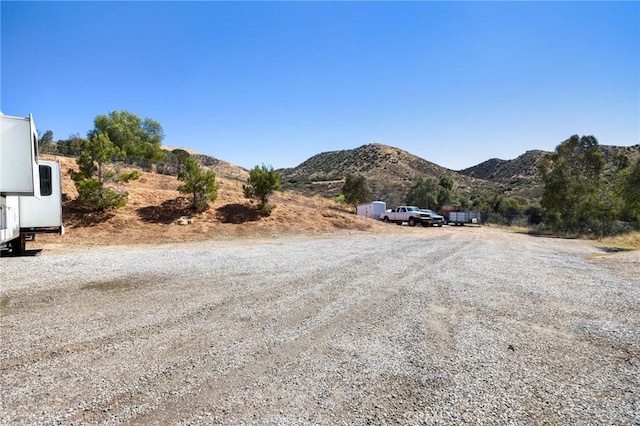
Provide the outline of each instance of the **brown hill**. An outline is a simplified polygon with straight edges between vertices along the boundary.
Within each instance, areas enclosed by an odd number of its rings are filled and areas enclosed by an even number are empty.
[[[294,191],[278,191],[270,200],[277,205],[270,217],[260,217],[254,204],[243,196],[242,186],[247,180],[236,176],[244,174],[229,163],[206,160],[216,172],[219,185],[218,198],[204,213],[193,213],[189,208],[189,203],[177,189],[180,183],[174,176],[140,171],[140,179],[125,184],[123,188],[129,194],[127,206],[108,213],[94,213],[79,209],[73,200],[78,196],[68,171],[77,167],[74,158],[48,155],[42,155],[42,159],[52,159],[61,161],[63,180],[63,217],[66,233],[63,237],[48,235],[37,236],[37,242],[28,244],[34,248],[43,243],[50,248],[58,246],[81,245],[164,243],[213,239],[229,239],[259,236],[276,236],[290,234],[309,234],[316,235],[341,231],[350,232],[368,231],[383,232],[399,231],[394,228],[373,220],[357,216],[338,203],[319,197],[302,196]]]
[[[207,211],[195,214],[189,208],[188,200],[176,190],[180,183],[175,176],[140,171],[141,179],[126,184],[123,189],[129,193],[129,202],[124,208],[104,214],[92,213],[79,209],[74,202],[77,193],[68,171],[76,167],[75,159],[61,156],[43,155],[42,158],[60,160],[63,171],[63,215],[67,233],[63,238],[47,235],[37,237],[51,247],[58,245],[117,244],[173,242],[291,234],[320,234],[342,231],[404,232],[401,228],[387,226],[379,222],[356,216],[342,205],[329,199],[340,192],[345,174],[357,171],[365,175],[377,198],[386,201],[388,205],[398,204],[415,178],[448,176],[454,179],[460,189],[506,187],[512,195],[536,191],[535,161],[543,155],[544,151],[530,151],[513,160],[494,159],[459,172],[444,168],[399,149],[379,144],[370,144],[351,150],[320,153],[294,168],[280,170],[285,186],[270,199],[278,206],[269,218],[258,216],[255,204],[243,197],[242,186],[248,178],[247,170],[212,157],[194,153],[199,162],[215,171],[219,185],[218,198]],[[608,164],[612,164],[617,154],[624,153],[632,162],[640,158],[640,144],[630,147],[601,146]]]
[[[532,150],[512,160],[505,160],[494,158],[481,163],[477,165],[460,171],[463,174],[481,179],[498,181],[499,182],[506,182],[516,177],[532,180],[538,178],[537,165],[538,160],[544,156],[547,152],[538,150]]]
[[[401,204],[405,193],[417,177],[436,177],[447,176],[453,179],[460,190],[493,187],[492,183],[445,168],[397,148],[381,144],[368,144],[355,149],[326,152],[315,155],[295,168],[279,169],[284,187],[308,195],[320,195],[326,197],[334,197],[339,194],[344,183],[344,177],[349,173],[360,173],[365,177],[375,199],[384,201],[390,206]]]
[[[491,159],[477,165],[460,171],[464,175],[490,181],[500,185],[503,189],[506,195],[515,196],[520,196],[530,199],[534,199],[539,198],[542,194],[543,185],[537,167],[537,163],[547,152],[539,150],[531,150],[523,154],[512,160]]]
[[[218,177],[232,178],[233,179],[247,180],[249,175],[248,171],[244,168],[232,164],[214,157],[202,154],[188,148],[166,146],[162,146],[162,150],[169,152],[177,149],[186,151],[190,154],[202,165],[214,171]]]

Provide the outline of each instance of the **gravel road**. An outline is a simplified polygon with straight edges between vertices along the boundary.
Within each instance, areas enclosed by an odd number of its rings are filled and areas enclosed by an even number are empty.
[[[143,247],[78,247],[43,252],[39,257],[1,258],[0,424],[459,424],[640,424],[640,252],[607,254],[588,242],[531,237],[490,228],[456,227],[403,229],[387,235],[342,233],[317,237],[284,236],[270,240],[239,240]]]

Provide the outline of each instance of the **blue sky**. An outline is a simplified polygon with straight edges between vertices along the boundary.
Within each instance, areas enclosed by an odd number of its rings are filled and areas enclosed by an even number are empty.
[[[375,142],[394,146],[451,169],[462,169],[492,158],[512,159],[530,149],[550,150],[573,134],[596,136],[601,144],[629,146],[640,143],[640,2],[634,2],[227,2],[10,2],[1,1],[0,108],[4,114],[23,116],[33,113],[39,131],[52,130],[56,140],[92,129],[94,116],[121,109],[159,121],[164,129],[166,145],[186,147],[247,168],[263,163],[277,168],[294,167],[319,152],[348,149]]]

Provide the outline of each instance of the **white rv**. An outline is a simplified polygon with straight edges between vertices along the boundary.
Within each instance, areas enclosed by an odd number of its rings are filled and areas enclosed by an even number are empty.
[[[61,176],[60,163],[53,161],[38,161],[38,140],[36,128],[32,116],[24,118],[8,116],[0,114],[0,249],[8,249],[17,254],[24,252],[27,240],[33,240],[38,233],[54,233],[63,234],[62,211]]]

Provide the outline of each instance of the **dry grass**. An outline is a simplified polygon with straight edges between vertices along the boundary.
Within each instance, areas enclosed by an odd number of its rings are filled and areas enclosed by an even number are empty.
[[[608,248],[612,251],[640,250],[640,231],[609,237],[602,239],[595,240],[596,245]],[[575,236],[572,237],[564,235],[534,231],[530,228],[519,226],[484,225],[487,226],[492,226],[500,228],[509,232],[550,237],[556,238],[579,238]]]
[[[66,233],[63,237],[47,235],[38,236],[38,244],[44,244],[50,247],[72,245],[149,244],[217,239],[226,239],[250,237],[275,237],[287,234],[306,234],[313,235],[336,232],[397,232],[396,227],[390,227],[377,221],[357,216],[347,207],[332,200],[317,196],[307,197],[292,191],[279,191],[269,200],[277,206],[269,217],[259,216],[255,203],[245,198],[242,190],[243,180],[222,176],[226,173],[218,173],[219,192],[217,200],[204,212],[196,213],[189,209],[189,200],[176,190],[180,183],[175,177],[153,173],[142,172],[139,180],[124,184],[123,189],[129,193],[127,206],[109,213],[92,213],[78,208],[73,200],[78,196],[75,187],[69,176],[69,170],[76,167],[74,158],[45,156],[61,162],[63,177],[63,217]],[[181,217],[189,217],[190,223],[186,225],[178,224]]]
[[[255,203],[243,197],[242,185],[245,181],[223,170],[217,170],[219,187],[218,198],[205,212],[197,213],[190,210],[188,200],[176,190],[180,183],[174,176],[142,172],[139,180],[128,183],[123,187],[129,194],[128,203],[124,208],[104,214],[93,213],[78,209],[73,201],[77,195],[75,187],[69,176],[69,170],[76,167],[74,158],[43,156],[48,159],[60,160],[62,166],[64,207],[63,212],[66,234],[62,237],[47,235],[38,236],[38,245],[43,243],[49,247],[74,245],[147,244],[253,237],[275,237],[288,234],[301,234],[314,235],[338,232],[370,232],[383,233],[411,231],[354,215],[351,208],[335,201],[321,196],[306,196],[294,191],[278,191],[270,200],[277,205],[269,217],[259,216]],[[598,244],[617,249],[640,249],[640,231],[636,233],[599,240]],[[503,228],[511,232],[530,233],[531,229],[511,226]],[[189,217],[191,224],[179,225],[180,217]]]
[[[485,224],[485,226],[495,227],[506,230],[506,231],[515,233],[524,234],[529,234],[531,233],[531,229],[527,227],[523,226],[511,226],[492,224]]]
[[[598,240],[598,244],[603,245],[609,247],[627,250],[640,250],[640,231],[627,234],[610,237]]]

